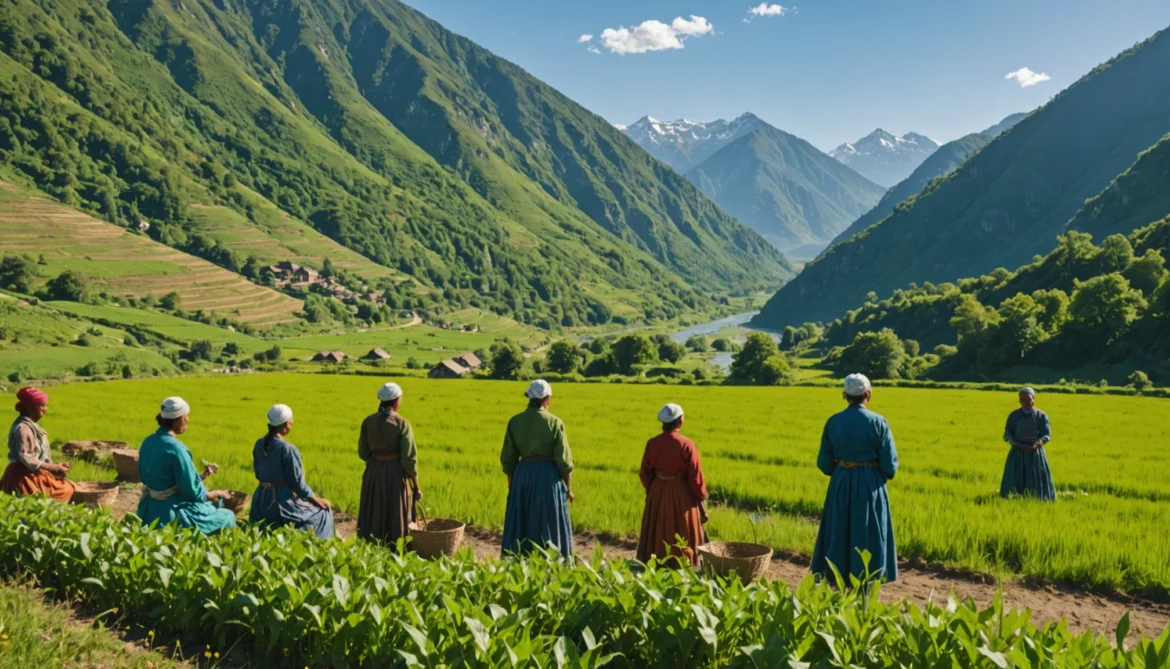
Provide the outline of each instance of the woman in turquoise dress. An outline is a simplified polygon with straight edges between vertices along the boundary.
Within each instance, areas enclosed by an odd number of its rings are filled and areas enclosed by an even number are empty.
[[[850,406],[829,419],[825,426],[817,462],[819,469],[830,478],[810,571],[822,578],[828,578],[831,563],[845,580],[851,575],[862,578],[867,571],[883,581],[897,580],[897,555],[889,499],[885,485],[897,473],[898,461],[894,439],[886,418],[867,409],[872,393],[869,380],[864,375],[854,374],[846,378],[844,397]],[[870,554],[868,565],[862,560],[862,550]]]
[[[1004,440],[1011,445],[1001,483],[1001,497],[1016,495],[1031,497],[1044,501],[1055,501],[1056,493],[1044,447],[1051,440],[1051,425],[1046,413],[1035,407],[1035,391],[1031,388],[1023,388],[1019,393],[1020,408],[1010,413],[1005,429]]]
[[[255,443],[253,453],[254,472],[259,484],[252,497],[250,521],[273,527],[290,525],[302,530],[312,530],[320,540],[332,538],[334,534],[334,520],[329,501],[316,496],[305,480],[301,455],[296,447],[284,439],[290,432],[294,423],[292,410],[287,405],[277,404],[267,412],[268,428],[267,435]]]
[[[156,419],[159,429],[144,440],[139,450],[139,473],[144,487],[137,513],[146,526],[157,522],[159,526],[175,523],[182,527],[193,527],[207,535],[236,526],[235,514],[229,509],[221,508],[220,503],[229,496],[225,490],[207,491],[195,467],[191,453],[177,437],[187,431],[190,408],[181,397],[168,397],[162,404]]]

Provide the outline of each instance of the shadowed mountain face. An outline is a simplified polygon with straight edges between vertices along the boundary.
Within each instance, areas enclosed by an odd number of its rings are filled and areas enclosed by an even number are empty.
[[[982,149],[946,178],[935,180],[922,193],[876,225],[828,250],[771,299],[754,322],[772,328],[791,323],[832,319],[861,304],[870,291],[882,296],[910,283],[939,282],[983,274],[999,266],[1016,267],[1051,249],[1056,236],[1091,197],[1098,195],[1117,176],[1135,164],[1138,155],[1158,142],[1170,127],[1170,38],[1163,32],[1102,65]]]
[[[0,145],[0,167],[71,204],[88,207],[117,223],[144,217],[159,240],[179,244],[194,231],[189,204],[220,204],[248,217],[252,198],[261,198],[383,265],[415,277],[446,300],[471,301],[534,323],[604,322],[612,314],[655,318],[708,307],[711,291],[740,291],[778,285],[793,275],[789,263],[764,239],[723,212],[682,177],[651,158],[613,127],[517,67],[393,0],[209,0],[109,2],[13,0],[0,9],[0,121],[16,141]]]
[[[879,128],[857,142],[843,144],[829,153],[834,158],[853,169],[868,179],[882,186],[889,188],[904,180],[938,148],[939,144],[932,139],[916,133],[911,133],[898,137]]]

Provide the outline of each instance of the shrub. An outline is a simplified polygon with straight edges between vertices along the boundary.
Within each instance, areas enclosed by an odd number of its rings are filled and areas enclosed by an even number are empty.
[[[1151,389],[1153,385],[1146,373],[1141,371],[1135,371],[1128,377],[1127,381],[1128,385],[1141,392]]]

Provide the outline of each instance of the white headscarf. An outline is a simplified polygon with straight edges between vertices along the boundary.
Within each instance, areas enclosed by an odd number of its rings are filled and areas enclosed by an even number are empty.
[[[268,424],[273,427],[277,427],[287,424],[293,417],[293,413],[290,407],[284,404],[276,404],[268,410],[267,414]]]
[[[1033,388],[1029,387],[1025,387],[1019,390],[1019,394],[1028,394],[1034,398],[1036,396],[1036,392]]]
[[[844,390],[846,394],[852,397],[861,397],[872,388],[870,380],[865,375],[859,374],[849,374],[844,381]]]
[[[552,390],[550,384],[543,379],[533,380],[524,395],[530,399],[543,399],[552,395]]]
[[[190,408],[187,402],[180,397],[176,396],[165,398],[161,405],[159,415],[164,419],[171,420],[180,418],[189,414]]]
[[[659,421],[665,424],[673,423],[684,415],[684,411],[680,405],[672,403],[668,403],[661,408],[657,416]]]
[[[397,383],[389,382],[383,385],[377,392],[378,399],[383,402],[391,402],[401,397],[404,394],[401,388]]]

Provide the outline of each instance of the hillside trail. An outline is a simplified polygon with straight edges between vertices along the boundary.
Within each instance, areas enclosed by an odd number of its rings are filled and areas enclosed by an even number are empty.
[[[1117,594],[1101,594],[1071,587],[1014,580],[997,581],[993,576],[903,562],[899,566],[899,580],[882,586],[880,598],[888,603],[907,599],[920,606],[931,600],[944,606],[949,595],[960,601],[971,597],[981,608],[990,606],[1001,586],[1005,609],[1031,609],[1033,622],[1038,625],[1064,619],[1073,632],[1088,630],[1111,637],[1116,626],[1126,612],[1130,612],[1131,630],[1144,633],[1148,637],[1158,637],[1170,623],[1170,605]],[[606,537],[586,532],[576,532],[574,536],[576,555],[588,559],[599,544],[607,559],[634,559],[637,542]],[[808,559],[802,555],[776,554],[765,572],[765,579],[782,581],[794,588],[808,575]],[[471,548],[478,559],[487,560],[500,557],[501,533],[469,525],[465,532],[463,545]],[[139,497],[136,490],[124,488],[110,509],[116,517],[135,510]],[[336,511],[335,525],[338,535],[345,540],[356,540],[356,518]]]

